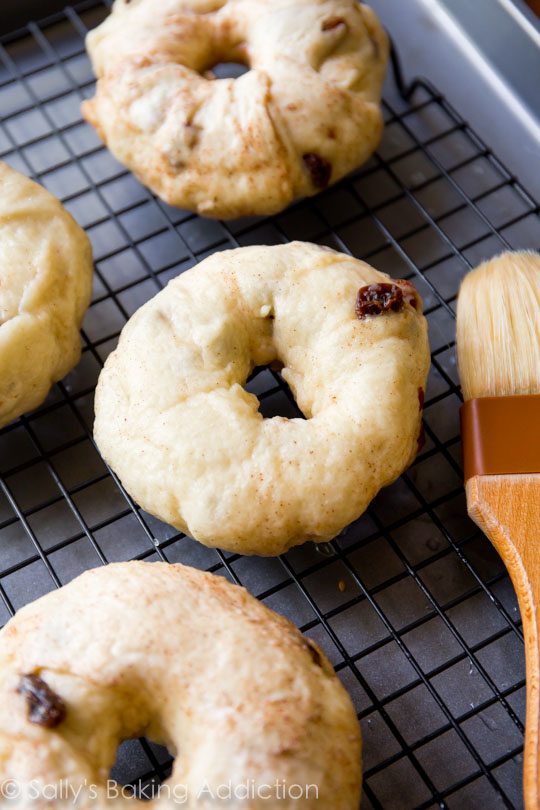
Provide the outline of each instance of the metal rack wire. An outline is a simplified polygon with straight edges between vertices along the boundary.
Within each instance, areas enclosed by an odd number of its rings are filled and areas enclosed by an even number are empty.
[[[79,100],[92,94],[93,80],[83,41],[84,34],[109,12],[105,2],[86,0],[44,20],[0,37],[0,157],[50,188],[85,227],[93,244],[96,266],[93,302],[84,323],[82,361],[37,411],[0,431],[0,623],[25,603],[100,563],[132,558],[183,562],[225,575],[289,617],[325,649],[352,696],[363,724],[365,792],[363,808],[520,808],[524,695],[522,635],[513,590],[499,558],[466,516],[461,480],[457,415],[460,402],[453,349],[454,305],[460,278],[475,262],[508,247],[540,247],[539,206],[429,82],[420,78],[406,87],[395,53],[384,104],[387,128],[380,150],[367,165],[340,184],[273,217],[224,223],[204,220],[159,202],[113,159],[80,117]],[[129,315],[172,278],[211,252],[239,245],[280,242],[294,238],[320,242],[367,260],[396,277],[412,277],[424,298],[434,358],[425,403],[426,446],[408,472],[375,499],[367,513],[327,547],[302,546],[275,560],[246,558],[202,547],[140,510],[102,462],[92,440],[92,396],[99,370]],[[114,773],[122,782],[146,787],[167,776],[171,764],[167,753],[145,740],[123,745]],[[262,369],[248,382],[266,416],[299,414],[279,374]]]

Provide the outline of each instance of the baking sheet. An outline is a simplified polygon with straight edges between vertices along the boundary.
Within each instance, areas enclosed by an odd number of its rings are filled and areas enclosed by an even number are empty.
[[[16,168],[36,178],[60,198],[87,231],[93,244],[96,267],[93,302],[84,321],[82,361],[37,411],[0,431],[0,623],[25,603],[101,563],[132,558],[181,562],[216,572],[243,584],[270,607],[284,613],[325,649],[354,700],[364,731],[365,808],[521,808],[522,737],[524,713],[524,674],[521,626],[513,590],[498,556],[466,516],[461,479],[458,428],[459,393],[454,352],[454,307],[459,281],[471,265],[508,247],[539,247],[538,206],[429,83],[421,81],[405,101],[391,76],[385,98],[386,132],[379,151],[367,165],[337,186],[276,216],[223,223],[202,219],[159,202],[115,161],[80,117],[79,100],[92,95],[93,79],[82,36],[108,13],[105,4],[87,1],[13,36],[3,35],[0,50],[0,156]],[[328,547],[302,546],[277,559],[248,558],[207,549],[139,510],[104,465],[92,441],[93,391],[99,371],[127,318],[171,279],[213,251],[241,245],[277,243],[291,239],[311,240],[346,251],[397,277],[411,277],[424,297],[433,355],[425,408],[426,446],[410,470],[376,498],[367,513]],[[123,744],[114,773],[123,783],[147,784],[168,774],[169,756],[146,741]],[[264,370],[250,382],[265,416],[297,414],[280,376]]]

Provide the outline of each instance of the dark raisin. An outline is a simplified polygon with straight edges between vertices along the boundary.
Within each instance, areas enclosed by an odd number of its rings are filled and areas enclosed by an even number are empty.
[[[417,291],[413,284],[409,281],[405,279],[399,279],[395,281],[401,288],[403,293],[404,299],[406,303],[411,305],[414,309],[418,309],[418,296]]]
[[[422,411],[424,407],[425,396],[424,391],[422,387],[418,387],[418,392],[419,407],[420,411]]]
[[[332,17],[323,21],[321,25],[321,30],[324,32],[332,30],[336,28],[341,25],[345,25],[344,19],[339,17]]]
[[[362,319],[370,315],[376,315],[389,312],[398,312],[404,307],[404,300],[403,293],[400,287],[392,283],[379,283],[361,287],[358,292],[355,309],[358,318]]]
[[[313,661],[318,667],[322,668],[323,664],[321,655],[318,649],[315,644],[308,639],[306,639],[306,647]]]
[[[28,719],[33,723],[48,728],[55,728],[65,719],[66,711],[65,703],[39,676],[32,674],[26,674],[21,677],[17,691],[26,697],[28,712]]]
[[[310,174],[313,185],[319,189],[323,189],[327,187],[329,183],[332,171],[332,166],[329,161],[314,153],[307,153],[303,155],[303,161]]]

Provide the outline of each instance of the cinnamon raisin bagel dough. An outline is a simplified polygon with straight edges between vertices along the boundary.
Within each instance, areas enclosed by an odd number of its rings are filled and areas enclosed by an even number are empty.
[[[188,793],[182,807],[204,809],[223,805],[233,810],[357,810],[360,796],[360,729],[351,701],[322,651],[285,619],[269,610],[244,590],[220,577],[180,565],[133,562],[113,564],[86,572],[66,586],[21,609],[0,634],[0,784],[12,779],[20,787],[64,784],[64,790],[82,788],[77,808],[108,808],[104,789],[120,740],[144,735],[167,746],[176,758],[172,775],[158,798],[142,807],[171,808],[181,805],[167,795],[178,785],[178,797]],[[317,785],[318,799],[314,790],[302,798],[205,801],[204,785],[213,792],[230,781],[234,787],[252,780],[256,787],[284,780],[286,785]],[[51,805],[38,800],[23,802],[13,805],[40,810]],[[84,791],[98,785],[95,798]],[[64,804],[74,807],[73,797]]]
[[[382,132],[380,94],[388,56],[387,38],[373,11],[355,0],[129,0],[116,0],[111,15],[87,36],[87,48],[98,80],[95,98],[83,103],[82,112],[117,158],[164,200],[207,216],[224,218],[278,212],[297,197],[310,196],[362,164],[376,148]],[[217,62],[243,62],[252,69],[237,79],[214,79],[208,72]]]
[[[248,247],[214,254],[178,277],[137,312],[124,327],[117,350],[109,357],[99,378],[96,396],[95,439],[104,457],[143,508],[206,544],[246,554],[274,555],[307,540],[328,541],[362,513],[379,489],[393,481],[415,457],[421,421],[420,405],[429,364],[427,329],[419,298],[407,282],[391,286],[386,275],[353,258],[316,245],[297,242],[273,247]],[[258,399],[243,387],[252,369],[279,360],[283,365],[282,373],[306,419],[262,418]],[[379,285],[397,290],[396,296],[376,293]]]
[[[78,361],[80,354],[79,326],[90,300],[92,277],[92,260],[90,244],[84,232],[55,197],[35,182],[0,161],[0,427],[27,411],[37,407],[45,398],[52,384],[63,377]]]

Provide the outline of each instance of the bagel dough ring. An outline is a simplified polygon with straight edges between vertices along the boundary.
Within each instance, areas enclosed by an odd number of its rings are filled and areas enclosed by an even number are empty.
[[[80,324],[90,300],[92,280],[92,258],[90,244],[84,232],[56,198],[42,187],[0,161],[0,370],[0,427],[41,404],[53,383],[65,376],[76,364],[80,356]]]
[[[361,780],[361,744],[359,724],[350,699],[323,652],[288,621],[221,577],[178,564],[132,562],[112,564],[85,572],[69,584],[22,608],[0,633],[0,783],[12,780],[20,787],[62,784],[84,788],[76,808],[109,808],[103,793],[120,740],[144,735],[166,746],[176,758],[173,773],[165,786],[186,788],[188,799],[181,806],[191,809],[225,807],[237,810],[358,810]],[[317,785],[298,800],[205,801],[204,784],[215,794],[221,785],[250,783],[256,786],[284,781],[286,785]],[[33,705],[28,694],[17,694],[28,677],[39,677],[50,693]],[[164,788],[162,797],[142,806],[151,808],[177,807]],[[90,786],[100,786],[95,797],[82,800]],[[52,805],[34,801],[20,806],[40,809]]]
[[[377,147],[383,128],[379,99],[388,57],[387,36],[371,8],[351,0],[116,0],[111,15],[87,36],[87,47],[98,82],[95,97],[82,105],[83,114],[117,158],[166,202],[212,217],[226,218],[278,212],[298,197],[311,196],[362,164]],[[252,69],[237,79],[215,79],[210,69],[222,61],[243,62]]]
[[[206,544],[245,554],[275,555],[307,540],[327,541],[361,515],[380,488],[396,479],[416,455],[421,422],[421,404],[429,363],[427,328],[419,298],[413,293],[417,309],[404,301],[401,311],[358,318],[354,310],[360,287],[389,281],[388,276],[353,258],[319,246],[298,242],[286,245],[247,247],[215,254],[183,273],[134,314],[122,331],[118,347],[107,360],[97,385],[95,437],[101,453],[141,507]],[[262,418],[258,399],[243,387],[253,367],[282,362],[282,373],[306,419]],[[415,288],[402,281],[406,292]]]

